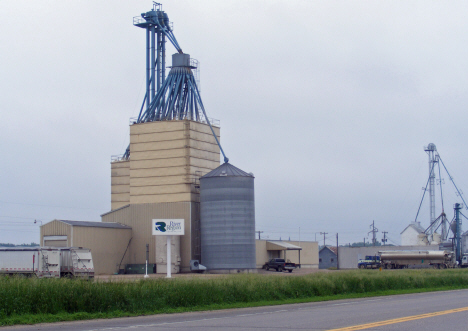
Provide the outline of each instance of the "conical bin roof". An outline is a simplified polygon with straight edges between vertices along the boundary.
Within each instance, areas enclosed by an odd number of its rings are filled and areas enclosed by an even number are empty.
[[[254,177],[253,174],[245,172],[242,170],[234,166],[229,163],[225,163],[200,178],[204,178],[217,177],[219,176],[224,177]]]

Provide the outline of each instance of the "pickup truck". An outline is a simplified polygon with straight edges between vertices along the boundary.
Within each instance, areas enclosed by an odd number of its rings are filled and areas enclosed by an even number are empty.
[[[286,270],[291,273],[296,267],[295,263],[287,262],[283,259],[278,258],[274,258],[267,262],[263,267],[267,270],[272,269],[276,269],[276,271],[281,272],[284,270]]]

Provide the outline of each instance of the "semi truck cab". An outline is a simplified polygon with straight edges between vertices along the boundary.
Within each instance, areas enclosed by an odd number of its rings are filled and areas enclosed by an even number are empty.
[[[362,269],[366,269],[370,268],[372,268],[370,269],[379,268],[381,263],[380,258],[380,256],[376,255],[374,256],[365,256],[365,259],[360,259],[358,262],[358,268]]]
[[[463,267],[464,268],[468,267],[468,253],[467,255],[463,255],[460,267]]]

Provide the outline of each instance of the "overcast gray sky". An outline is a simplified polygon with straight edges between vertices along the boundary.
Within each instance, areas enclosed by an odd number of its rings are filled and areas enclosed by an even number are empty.
[[[298,239],[300,230],[301,240],[314,240],[317,232],[328,232],[327,243],[332,244],[338,231],[342,243],[363,241],[373,220],[380,231],[389,231],[390,243],[400,243],[400,233],[415,217],[428,175],[427,155],[422,147],[433,142],[459,187],[468,191],[466,136],[468,85],[468,3],[464,1],[187,1],[164,1],[163,8],[174,25],[174,33],[183,50],[200,61],[202,98],[209,116],[220,120],[222,144],[232,164],[256,175],[256,227],[269,239]],[[0,153],[0,242],[20,243],[38,241],[39,231],[34,219],[47,222],[53,219],[100,221],[100,214],[110,210],[110,157],[124,152],[129,140],[129,118],[137,116],[144,94],[145,64],[145,32],[132,25],[132,18],[153,8],[148,0],[116,1],[43,1],[1,0],[0,5]],[[443,175],[446,211],[450,220],[453,216],[453,204],[459,201],[447,175]],[[429,224],[427,199],[419,219],[426,228]],[[168,55],[176,51],[168,44]],[[439,201],[435,214],[441,213]]]

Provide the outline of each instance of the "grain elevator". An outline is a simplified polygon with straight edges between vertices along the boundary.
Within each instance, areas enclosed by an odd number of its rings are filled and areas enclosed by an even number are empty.
[[[146,91],[138,116],[130,121],[130,135],[129,144],[123,155],[111,158],[111,210],[101,215],[102,223],[58,220],[45,227],[41,233],[44,242],[59,238],[64,243],[86,244],[98,258],[97,268],[103,273],[112,273],[139,270],[148,262],[150,273],[174,273],[191,271],[191,260],[198,260],[206,265],[209,271],[250,271],[256,269],[254,183],[254,176],[231,165],[220,144],[220,127],[218,122],[208,118],[198,87],[198,62],[182,51],[172,31],[172,25],[160,4],[154,3],[153,9],[133,19],[133,25],[146,32],[146,59],[145,63]],[[183,220],[184,234],[171,235],[171,240],[164,234],[153,235],[153,225],[159,221]],[[171,56],[170,69],[166,75],[166,44],[168,40],[177,52]],[[97,227],[102,232],[98,239],[90,234],[97,234]],[[76,236],[77,232],[91,235]],[[221,156],[225,162],[220,165]]]
[[[189,271],[191,259],[200,259],[200,215],[199,178],[218,167],[220,163],[220,129],[218,124],[207,117],[194,74],[197,62],[192,60],[189,54],[183,53],[173,33],[168,17],[159,4],[155,4],[152,10],[134,18],[134,25],[146,31],[146,94],[138,118],[130,123],[130,143],[124,155],[113,159],[111,163],[111,211],[102,215],[102,222],[117,222],[132,227],[133,236],[129,241],[123,264],[140,264],[145,262],[146,245],[149,244],[149,264],[156,264],[156,272],[166,273],[166,240],[152,237],[151,219],[185,219],[185,236],[174,237],[172,241],[172,272]],[[172,66],[166,78],[165,58],[166,38],[176,49],[178,53],[172,55]]]
[[[57,246],[82,245],[88,247],[96,258],[95,269],[101,274],[112,274],[117,272],[140,273],[147,260],[149,273],[166,273],[170,267],[171,273],[190,272],[192,266],[204,264],[209,272],[231,273],[236,272],[254,272],[269,258],[291,249],[299,250],[303,248],[286,243],[255,240],[255,211],[254,176],[230,164],[220,143],[220,123],[208,117],[199,90],[199,63],[183,52],[172,30],[172,24],[160,4],[154,3],[153,9],[133,18],[133,25],[143,30],[146,36],[146,60],[143,66],[146,78],[146,92],[137,117],[130,120],[130,135],[129,144],[123,155],[113,157],[111,163],[111,210],[101,215],[102,223],[81,221],[57,220],[41,226],[41,242]],[[183,221],[184,232],[167,238],[167,234],[153,233],[155,224],[171,220]],[[171,64],[166,66],[166,44],[174,46],[176,53],[171,56]],[[304,253],[304,265],[315,266],[315,262]],[[298,252],[298,263],[302,257]],[[294,258],[290,251],[288,257]]]

